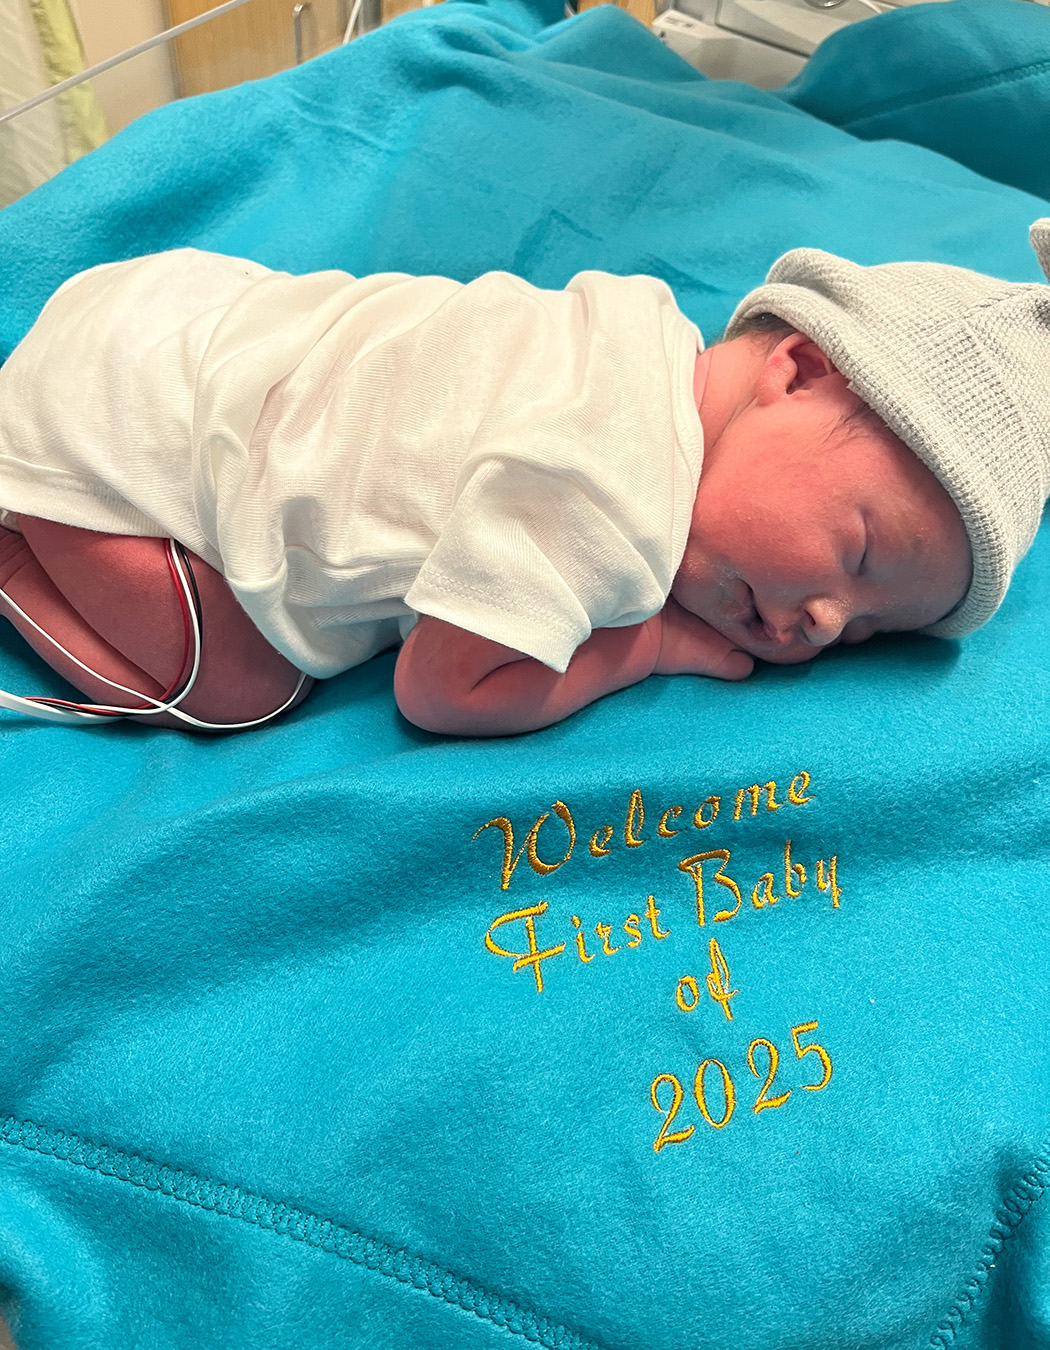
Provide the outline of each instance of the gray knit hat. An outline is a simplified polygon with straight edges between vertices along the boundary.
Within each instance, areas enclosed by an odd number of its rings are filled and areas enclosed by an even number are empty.
[[[1033,542],[1050,489],[1050,285],[1007,283],[963,268],[933,263],[893,263],[865,267],[816,249],[797,249],[783,255],[771,268],[765,284],[748,294],[735,311],[724,336],[730,340],[743,319],[762,312],[776,314],[812,339],[848,379],[850,387],[934,473],[955,501],[968,532],[973,554],[973,576],[968,593],[949,615],[922,631],[938,637],[960,637],[985,623],[1001,604],[1015,566]],[[1045,273],[1050,280],[1050,217],[1032,225],[1029,237]]]

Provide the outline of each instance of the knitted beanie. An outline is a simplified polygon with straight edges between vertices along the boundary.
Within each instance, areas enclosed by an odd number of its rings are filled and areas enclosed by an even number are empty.
[[[954,500],[969,534],[974,572],[967,594],[950,614],[922,631],[938,637],[960,637],[985,623],[1001,604],[1015,566],[1033,542],[1050,489],[1050,285],[1009,283],[943,263],[896,263],[862,266],[816,249],[797,249],[784,254],[771,268],[765,283],[746,296],[732,315],[725,337],[731,340],[742,320],[759,313],[774,313],[811,338],[847,378],[850,387],[935,474]],[[1029,237],[1045,273],[1050,280],[1050,217],[1032,225]]]

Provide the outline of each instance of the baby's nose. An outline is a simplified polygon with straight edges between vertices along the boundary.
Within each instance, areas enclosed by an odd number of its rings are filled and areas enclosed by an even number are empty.
[[[802,627],[805,640],[815,646],[826,646],[831,644],[841,635],[847,617],[843,606],[828,598],[822,597],[813,597],[805,602]]]

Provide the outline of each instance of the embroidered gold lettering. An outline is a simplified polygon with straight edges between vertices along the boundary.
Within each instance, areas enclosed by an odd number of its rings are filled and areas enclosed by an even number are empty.
[[[580,962],[587,963],[594,959],[594,954],[588,954],[585,949],[584,936],[581,930],[581,922],[578,916],[572,915],[571,920],[577,931],[575,938]]]
[[[635,789],[631,795],[625,825],[625,842],[628,847],[639,847],[646,841],[636,830],[640,832],[644,824],[644,807],[641,790]]]
[[[810,801],[813,797],[804,795],[810,783],[810,775],[805,771],[801,771],[792,779],[788,789],[788,799],[792,804],[800,806]]]
[[[670,829],[667,824],[668,818],[676,819],[681,814],[682,808],[679,804],[666,809],[661,816],[657,829],[658,835],[668,838],[676,836],[680,831],[677,829]]]
[[[657,1111],[665,1116],[664,1123],[653,1146],[655,1152],[659,1152],[665,1145],[683,1142],[693,1134],[696,1125],[691,1125],[686,1130],[670,1133],[669,1128],[679,1109],[684,1095],[681,1083],[673,1074],[660,1074],[653,1080],[650,1090],[650,1097],[652,1104]],[[658,1088],[664,1082],[672,1084],[672,1101],[669,1109],[665,1112],[658,1099]]]
[[[785,841],[784,856],[785,891],[787,896],[796,897],[800,895],[807,879],[804,867],[800,864],[791,862],[791,839]],[[799,889],[795,889],[792,884],[792,876],[797,878],[799,885]]]
[[[645,915],[649,920],[654,938],[661,939],[666,938],[669,934],[669,930],[660,930],[658,923],[660,913],[660,909],[655,906],[654,895],[649,895],[647,899],[647,904]]]
[[[837,855],[832,855],[826,871],[824,860],[818,860],[816,867],[816,882],[819,889],[823,891],[831,890],[833,907],[839,907],[839,900],[842,892],[837,883]]]
[[[730,851],[725,849],[717,849],[704,852],[683,860],[678,865],[678,869],[691,875],[695,883],[698,926],[705,926],[705,915],[702,868],[705,861],[719,859],[721,864],[714,874],[714,880],[735,895],[736,903],[733,909],[718,911],[714,916],[715,923],[725,921],[735,916],[740,907],[742,897],[737,883],[723,871],[730,861]]]
[[[693,819],[694,826],[699,829],[703,829],[711,825],[717,816],[720,808],[720,797],[715,794],[705,799],[696,810]],[[708,817],[704,817],[704,807],[710,807],[710,813]]]
[[[832,1063],[828,1052],[818,1043],[812,1042],[804,1046],[800,1043],[800,1036],[818,1028],[818,1021],[813,1021],[791,1028],[791,1035],[797,1058],[801,1060],[805,1055],[812,1053],[817,1055],[823,1067],[823,1072],[820,1081],[815,1084],[803,1085],[803,1089],[813,1092],[822,1090],[832,1078]]]
[[[694,1096],[702,1115],[709,1125],[716,1129],[723,1129],[732,1117],[735,1106],[735,1090],[727,1067],[718,1059],[709,1058],[703,1061],[698,1068],[694,1080]],[[710,1065],[717,1065],[722,1077],[725,1105],[721,1119],[715,1120],[710,1111],[706,1100],[704,1078],[705,1072]]]
[[[689,1012],[695,1010],[699,1002],[699,992],[697,981],[691,976],[683,976],[678,982],[676,989],[676,1001],[678,1006],[682,1011]]]
[[[733,819],[739,821],[745,795],[750,797],[750,813],[752,817],[757,815],[760,796],[764,789],[767,794],[767,809],[774,810],[780,807],[772,801],[775,790],[775,782],[771,781],[763,785],[755,784],[739,790],[736,795],[736,806]]]
[[[709,954],[712,970],[706,977],[706,983],[711,998],[721,1006],[727,1020],[733,1021],[733,1015],[728,1001],[738,993],[738,989],[730,989],[730,975],[727,963],[716,939],[712,938],[709,944]]]
[[[751,899],[753,905],[757,910],[768,905],[775,905],[779,898],[773,893],[774,877],[772,873],[764,873],[759,879],[752,891]]]
[[[569,834],[568,846],[563,856],[555,863],[546,863],[539,859],[536,849],[539,830],[550,815],[546,813],[537,820],[527,836],[526,843],[528,860],[534,871],[543,875],[551,874],[568,861],[572,854],[575,845],[576,835],[574,820],[568,807],[559,800],[554,803],[552,808],[567,827]]]
[[[535,932],[535,919],[545,913],[549,902],[543,902],[538,905],[506,913],[496,918],[489,927],[484,938],[484,944],[489,951],[497,955],[513,959],[512,971],[516,972],[527,966],[532,966],[538,992],[543,992],[543,981],[541,971],[541,962],[564,951],[565,943],[542,951],[538,948]],[[528,948],[526,952],[513,951],[500,946],[492,938],[493,931],[504,924],[523,919]]]
[[[757,1116],[762,1110],[780,1108],[792,1094],[790,1089],[777,1097],[767,1098],[766,1094],[772,1085],[778,1066],[778,1052],[772,1042],[765,1038],[757,1038],[751,1042],[747,1052],[747,1060],[749,1068],[755,1077],[762,1077],[755,1064],[754,1057],[755,1048],[760,1046],[764,1048],[769,1060],[769,1070],[752,1110]]]
[[[603,923],[598,923],[595,927],[595,932],[602,942],[603,954],[610,955],[620,950],[620,948],[610,946],[609,940],[611,936],[612,930],[611,926]]]
[[[607,847],[613,833],[613,826],[606,825],[599,828],[592,837],[589,844],[589,850],[592,855],[597,857],[608,856],[612,850]]]
[[[627,942],[627,947],[635,947],[641,943],[642,935],[638,926],[640,922],[640,916],[632,913],[628,916],[623,925],[623,930],[633,939]]]
[[[538,818],[530,830],[523,845],[514,856],[514,828],[508,818],[500,816],[485,822],[472,836],[473,841],[484,831],[490,828],[500,828],[504,839],[504,852],[501,873],[501,890],[507,890],[522,853],[526,852],[530,866],[538,873],[545,875],[554,872],[570,858],[575,844],[575,825],[569,808],[559,800],[553,804],[552,808],[569,830],[569,841],[567,849],[562,858],[554,863],[545,863],[537,855],[537,841],[540,829],[551,813],[545,813]]]
[[[718,1058],[708,1057],[697,1066],[693,1082],[693,1095],[702,1118],[714,1129],[723,1129],[732,1118],[737,1102],[736,1088],[729,1067]],[[747,1066],[753,1076],[762,1083],[751,1111],[757,1116],[766,1110],[781,1108],[793,1094],[791,1087],[772,1096],[774,1084],[779,1071],[779,1050],[769,1038],[761,1036],[751,1040],[746,1053]],[[658,1152],[664,1143],[681,1142],[693,1135],[693,1127],[671,1134],[670,1127],[680,1109],[684,1095],[681,1082],[675,1074],[661,1074],[651,1083],[650,1096],[653,1106],[665,1119],[654,1149]],[[801,1061],[808,1055],[815,1055],[822,1066],[819,1081],[801,1085],[805,1091],[820,1092],[832,1079],[832,1062],[827,1050],[819,1043],[801,1039],[819,1028],[815,1020],[791,1027],[791,1037],[797,1059]],[[677,1005],[682,1011],[691,1012],[698,1006],[699,991],[696,980],[689,975],[678,979],[675,994]],[[716,952],[717,944],[713,939],[710,944],[713,964],[713,975],[720,990],[729,984],[723,955]],[[716,1070],[721,1079],[723,1102],[718,1116],[717,1090],[712,1085],[713,1074],[708,1070]],[[667,1109],[660,1105],[659,1092],[664,1083],[671,1085],[671,1102]],[[768,1067],[758,1064],[758,1051],[764,1052]]]
[[[504,840],[504,853],[502,869],[501,889],[505,890],[509,888],[511,878],[524,849],[524,844],[515,858],[513,854],[514,837],[512,823],[505,817],[496,817],[484,823],[472,836],[472,841],[477,839],[482,832],[490,828],[498,828],[503,832]]]

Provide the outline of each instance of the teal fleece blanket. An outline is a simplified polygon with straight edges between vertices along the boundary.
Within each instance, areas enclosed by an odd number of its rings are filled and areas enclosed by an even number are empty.
[[[1045,1350],[1050,1344],[1050,615],[1050,532],[1044,529],[995,621],[961,644],[886,638],[795,668],[762,668],[745,685],[655,677],[536,735],[474,744],[415,731],[395,711],[389,654],[324,685],[290,718],[241,738],[203,739],[133,726],[74,731],[3,716],[4,811],[0,867],[0,1306],[20,1350],[190,1350],[543,1346],[553,1350]],[[705,81],[626,15],[606,7],[563,22],[555,7],[451,0],[276,78],[158,110],[0,216],[0,348],[7,353],[63,278],[94,263],[188,243],[252,257],[276,268],[435,271],[465,279],[496,267],[557,287],[582,267],[661,275],[710,340],[782,250],[814,244],[865,262],[924,257],[1038,281],[1026,226],[1049,211],[1050,11],[1020,0],[961,0],[899,11],[846,29],[780,94]],[[62,689],[9,631],[0,631],[0,685],[20,692]]]

